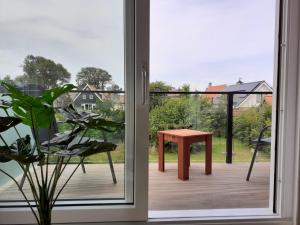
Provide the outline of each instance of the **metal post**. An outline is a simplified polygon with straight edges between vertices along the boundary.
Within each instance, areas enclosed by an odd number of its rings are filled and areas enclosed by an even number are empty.
[[[226,163],[231,164],[232,162],[232,147],[233,129],[233,93],[228,93],[227,98],[227,131],[226,148]]]

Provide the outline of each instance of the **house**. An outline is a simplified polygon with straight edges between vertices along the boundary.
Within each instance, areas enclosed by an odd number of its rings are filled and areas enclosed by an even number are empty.
[[[25,94],[32,96],[38,96],[42,95],[45,90],[46,89],[42,86],[37,84],[17,84],[16,86],[18,90],[19,90]],[[2,86],[0,86],[0,93],[5,93],[7,92],[5,88]]]
[[[74,105],[76,108],[80,108],[83,110],[93,110],[96,108],[96,104],[97,100],[103,101],[102,100],[102,95],[98,93],[92,92],[98,90],[92,85],[87,84],[80,90],[83,91],[87,91],[85,92],[79,92],[72,96],[73,98],[72,100]]]
[[[123,110],[125,109],[124,95],[122,95],[119,93],[100,93],[101,90],[92,85],[87,84],[79,91],[81,92],[74,93],[70,93],[70,96],[75,107],[83,110],[87,110],[90,111],[96,109],[97,101],[110,100],[114,102],[115,104],[115,108],[117,108]]]
[[[265,81],[264,80],[260,81],[251,82],[245,83],[239,80],[236,84],[225,87],[223,91],[226,92],[238,92],[240,93],[238,94],[234,94],[233,97],[233,106],[235,110],[241,110],[246,109],[250,107],[254,107],[258,106],[263,103],[271,104],[272,100],[271,94],[267,94],[273,91],[272,87]],[[221,99],[222,95],[219,94],[213,98],[213,102],[217,104],[221,101]],[[267,92],[266,94],[250,94],[247,92]],[[240,92],[246,92],[246,94],[241,94]]]
[[[227,87],[226,86],[225,84],[221,85],[212,85],[212,83],[209,83],[208,87],[206,88],[205,92],[218,92],[225,91],[223,90]],[[214,98],[218,96],[220,94],[215,93],[213,94],[205,94],[203,95],[209,99],[209,100],[213,102]]]

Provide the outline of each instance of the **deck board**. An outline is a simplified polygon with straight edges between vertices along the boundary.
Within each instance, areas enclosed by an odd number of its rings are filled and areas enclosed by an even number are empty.
[[[192,209],[209,209],[232,208],[255,208],[268,207],[269,199],[269,163],[256,163],[249,183],[245,179],[249,163],[235,163],[231,164],[217,163],[213,163],[212,175],[204,175],[204,163],[192,163],[190,169],[190,178],[187,182],[177,179],[177,163],[166,163],[166,171],[163,173],[158,171],[158,167],[157,163],[149,163],[149,210],[169,210]],[[61,198],[74,198],[78,199],[83,198],[87,199],[100,198],[122,198],[124,195],[124,164],[115,164],[116,176],[119,183],[113,184],[108,164],[88,164],[86,167],[87,173],[83,174],[81,169],[78,170],[62,194]],[[0,200],[22,199],[22,197],[14,185],[11,183],[0,188]],[[75,166],[69,165],[66,172],[70,173]],[[25,193],[28,189],[28,184],[25,183],[24,187]]]

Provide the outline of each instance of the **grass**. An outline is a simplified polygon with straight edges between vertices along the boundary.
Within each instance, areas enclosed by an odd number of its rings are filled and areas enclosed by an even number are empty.
[[[233,139],[233,162],[250,162],[253,154],[250,147],[242,143],[238,139]],[[226,156],[226,139],[223,137],[213,137],[213,150],[212,148],[213,153],[212,156],[213,162],[220,162],[224,163]],[[198,162],[204,162],[205,152],[205,147],[204,143],[198,143],[192,145],[191,157],[191,161]],[[125,151],[124,148],[124,144],[119,144],[115,151],[111,152],[112,158],[115,163],[119,163],[124,162]],[[165,162],[177,162],[177,148],[175,144],[172,149],[168,148],[168,144],[166,147],[167,151],[165,151]],[[86,158],[86,162],[91,163],[105,163],[108,161],[106,153],[99,153]],[[158,155],[157,150],[155,146],[151,146],[149,149],[149,162],[158,162]],[[257,161],[265,162],[270,161],[270,154],[265,151],[260,151],[257,157]],[[71,125],[63,123],[59,125],[59,131],[62,132],[65,130],[71,129]],[[99,131],[89,131],[86,136],[97,138],[95,137],[99,137]],[[56,119],[61,119],[62,115],[58,114]],[[75,158],[71,160],[78,163],[78,159]]]
[[[250,147],[246,145],[235,139],[234,138],[233,147],[234,151],[233,156],[233,162],[250,162],[253,153],[251,151]],[[213,162],[217,163],[225,163],[225,158],[226,140],[225,138],[213,137]],[[204,162],[204,158],[205,156],[204,152],[205,146],[204,144],[197,144],[192,146],[191,159],[192,162]],[[116,163],[120,163],[124,162],[124,144],[119,144],[115,151],[111,152],[113,161]],[[86,160],[87,163],[104,163],[108,162],[106,153],[101,153],[88,157]],[[177,162],[177,150],[176,145],[174,149],[165,152],[165,158],[166,162]],[[158,162],[158,156],[157,152],[156,147],[153,146],[149,148],[149,162]],[[270,154],[264,151],[260,151],[256,159],[261,162],[266,162],[270,161]],[[73,159],[73,161],[77,161],[77,159]],[[193,150],[198,149],[198,152]]]
[[[251,160],[252,156],[251,148],[248,146],[235,139],[233,141],[233,162],[248,162]],[[213,162],[225,162],[226,154],[225,155],[226,149],[226,139],[223,137],[213,137],[213,147],[212,152],[213,150],[212,156]],[[202,145],[197,144],[197,146],[193,146],[192,149],[195,148],[200,147],[200,151],[196,152],[192,151],[190,156],[192,161],[197,162],[204,162],[205,152],[205,144],[200,144]],[[165,158],[166,162],[177,162],[177,148],[175,147],[174,151],[165,152]],[[266,162],[270,160],[270,154],[267,152],[260,151],[257,157],[257,161]],[[158,155],[155,147],[152,146],[150,149],[149,160],[151,162],[157,162]]]

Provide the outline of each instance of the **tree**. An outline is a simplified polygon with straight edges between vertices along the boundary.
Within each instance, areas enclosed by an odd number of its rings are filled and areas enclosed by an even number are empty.
[[[60,85],[69,81],[71,74],[64,68],[62,64],[58,63],[56,63],[53,61],[49,59],[39,56],[28,55],[25,59],[23,65],[24,77],[21,79],[25,79],[28,83],[41,85],[47,89],[59,86]]]
[[[14,80],[9,76],[11,75],[7,75],[3,77],[2,81],[3,81],[9,84],[15,85]]]
[[[125,123],[125,111],[116,107],[116,106],[115,102],[111,99],[104,99],[101,101],[97,101],[96,106],[96,112],[103,118],[114,121],[117,121],[121,123]],[[117,138],[121,139],[122,142],[124,142],[125,132],[123,128],[120,132],[114,133],[110,133],[103,131],[101,131],[102,136],[104,140],[107,140],[109,136],[113,139]]]
[[[190,84],[183,84],[179,89],[179,91],[184,92],[190,92]]]
[[[175,98],[165,99],[162,104],[157,106],[151,110],[149,115],[150,123],[150,130],[149,132],[150,136],[150,140],[152,143],[156,141],[157,131],[161,130],[181,128],[185,128],[190,127],[189,118],[190,110],[189,101],[185,98],[179,98]]]
[[[173,87],[161,81],[150,82],[150,86],[149,88],[150,92],[160,91],[164,92],[168,92],[172,90],[173,88]],[[167,94],[151,94],[150,97],[150,110],[157,106],[161,105],[162,101],[165,99],[166,95]]]
[[[263,127],[267,125],[271,125],[272,111],[272,106],[265,104],[260,105],[262,106],[257,107],[253,107],[241,112],[241,113],[234,118],[234,136],[242,142],[250,145],[252,140],[256,139],[259,133],[262,128]],[[268,132],[264,132],[266,136],[270,136],[271,134],[269,130]]]
[[[100,68],[90,67],[85,67],[80,69],[82,70],[77,74],[76,79],[76,81],[79,86],[83,86],[86,84],[93,85],[97,88],[103,90],[105,89],[106,84],[110,82],[112,80],[112,76],[106,71]]]
[[[17,84],[23,84],[27,83],[29,79],[28,76],[22,75],[18,75],[20,76],[15,77],[14,82]]]
[[[112,83],[108,88],[107,86],[107,90],[110,91],[122,91],[122,88],[118,87],[120,86],[114,83]]]

